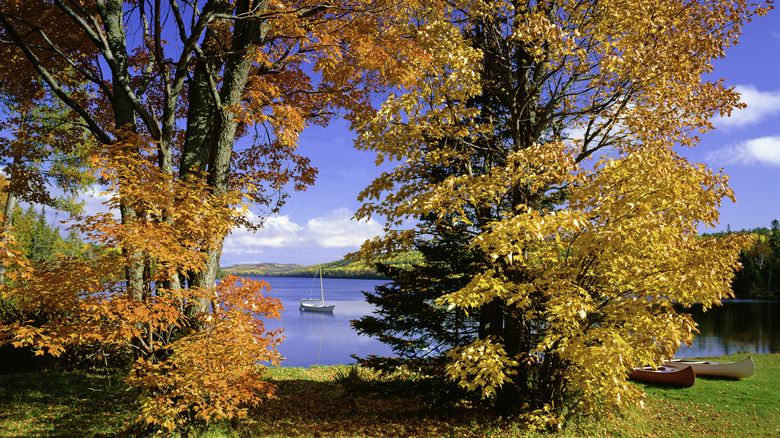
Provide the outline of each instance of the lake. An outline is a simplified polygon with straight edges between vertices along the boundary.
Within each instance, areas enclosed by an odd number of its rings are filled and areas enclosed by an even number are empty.
[[[285,359],[281,366],[302,367],[313,365],[333,365],[355,363],[350,354],[365,356],[372,354],[390,356],[392,350],[374,338],[359,335],[351,328],[350,320],[357,319],[374,311],[374,307],[365,301],[362,290],[373,291],[375,286],[387,283],[385,280],[336,279],[323,278],[326,304],[335,304],[334,314],[299,311],[300,299],[320,299],[319,279],[311,278],[281,277],[249,277],[256,280],[263,280],[271,285],[271,291],[265,295],[281,300],[284,309],[281,313],[281,320],[271,320],[267,322],[267,329],[284,328],[285,341],[276,348]]]
[[[699,310],[691,312],[698,325],[699,332],[690,347],[682,346],[675,356],[681,358],[712,356],[718,356],[737,353],[771,353],[780,352],[780,301],[736,300],[725,300],[722,307],[715,307],[706,312]]]
[[[364,357],[370,354],[392,355],[391,349],[374,338],[359,335],[351,328],[350,320],[357,319],[374,311],[374,307],[365,301],[361,290],[372,291],[375,286],[387,283],[383,280],[323,279],[326,304],[336,304],[333,315],[299,311],[298,306],[301,298],[319,298],[319,280],[312,278],[274,277],[251,277],[269,283],[272,289],[267,295],[281,300],[284,307],[279,321],[273,319],[266,324],[269,329],[284,328],[286,340],[277,348],[285,359],[281,366],[336,365],[354,363],[353,354]],[[706,312],[692,312],[701,332],[697,335],[691,347],[682,346],[675,357],[684,358],[723,355],[737,353],[767,353],[780,352],[780,301],[727,300],[723,306],[714,308]]]

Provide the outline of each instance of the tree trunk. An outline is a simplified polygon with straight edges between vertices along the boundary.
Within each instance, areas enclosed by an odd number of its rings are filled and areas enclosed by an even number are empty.
[[[209,32],[203,45],[212,52],[206,52],[198,61],[196,65],[189,96],[188,129],[181,167],[180,177],[187,177],[204,168],[208,170],[208,183],[215,194],[225,194],[229,188],[229,180],[233,148],[238,123],[229,108],[241,102],[254,60],[246,55],[249,49],[261,43],[265,37],[262,20],[240,20],[235,23],[235,29],[230,54],[225,56],[226,60],[224,67],[222,86],[217,96],[215,87],[218,62],[212,60],[220,45],[208,39],[216,39],[215,35]],[[222,243],[218,248],[207,252],[208,260],[202,272],[190,276],[191,286],[209,288],[214,287],[219,267],[219,261]],[[244,0],[237,3],[235,14],[249,13],[250,3]],[[201,309],[205,309],[209,303],[201,302]]]
[[[126,93],[122,91],[121,82],[129,80],[128,58],[124,28],[123,2],[118,0],[109,0],[101,10],[101,14],[105,28],[108,46],[114,61],[112,68],[112,81],[114,85],[114,97],[111,101],[114,114],[115,125],[117,129],[135,133],[137,129],[136,124],[136,114],[132,100]],[[128,292],[132,297],[141,298],[143,289],[143,255],[131,248],[122,248],[123,254],[126,258],[127,262],[125,270]],[[137,216],[134,206],[128,204],[122,197],[120,188],[120,211],[122,223],[127,224],[135,220]],[[119,141],[128,140],[120,134]],[[126,146],[137,150],[138,146]],[[132,140],[128,143],[132,145]]]
[[[12,189],[12,185],[9,183],[8,190],[2,223],[2,243],[4,247],[9,242],[10,234],[10,230],[12,223],[12,218],[13,212],[16,207],[17,201],[16,197]],[[4,263],[0,263],[0,286],[4,283],[6,268]]]

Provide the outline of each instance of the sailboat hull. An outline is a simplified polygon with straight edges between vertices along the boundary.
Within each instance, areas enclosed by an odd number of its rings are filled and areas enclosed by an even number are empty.
[[[318,300],[313,302],[309,302],[301,301],[299,308],[302,311],[318,312],[325,313],[332,313],[336,305],[322,305],[320,301]]]

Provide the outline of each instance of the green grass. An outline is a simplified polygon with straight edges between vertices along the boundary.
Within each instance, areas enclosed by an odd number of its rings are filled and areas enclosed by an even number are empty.
[[[675,389],[643,385],[654,410],[644,413],[633,412],[639,417],[643,432],[650,432],[653,436],[686,437],[720,436],[741,437],[780,437],[780,354],[771,355],[752,355],[756,366],[755,374],[750,378],[738,380],[698,377],[694,386],[686,389]],[[742,359],[747,355],[742,354],[708,359],[726,362]],[[641,422],[643,414],[646,418]],[[630,436],[643,436],[639,434]]]
[[[240,432],[233,432],[232,436],[249,437],[325,436],[370,437],[408,436],[433,437],[526,437],[518,425],[477,408],[455,408],[435,411],[420,400],[399,395],[364,392],[346,393],[335,380],[338,373],[345,374],[349,367],[333,367],[289,368],[268,369],[267,376],[278,384],[277,396],[254,409]],[[582,422],[567,429],[555,437],[703,437],[718,436],[741,437],[780,437],[780,354],[752,355],[757,365],[754,376],[741,380],[698,378],[693,388],[679,389],[642,385],[648,396],[645,409],[631,409],[617,417]],[[132,394],[115,381],[89,374],[44,372],[0,376],[0,438],[23,437],[121,437],[132,420]],[[216,428],[207,435],[214,438],[232,435],[225,428]],[[745,354],[710,359],[725,361],[741,359]]]
[[[0,375],[0,438],[20,437],[98,437],[111,436],[127,427],[132,416],[132,396],[125,390],[120,381],[103,376],[76,373],[44,372]]]

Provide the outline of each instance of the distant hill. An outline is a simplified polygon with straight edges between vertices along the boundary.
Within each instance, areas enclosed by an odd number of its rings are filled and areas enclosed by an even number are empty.
[[[257,264],[241,264],[222,268],[222,272],[226,275],[236,275],[253,273],[250,275],[263,276],[278,276],[285,273],[293,271],[305,269],[306,265],[294,264],[262,263]]]
[[[242,264],[221,268],[221,276],[233,275],[240,276],[278,276],[301,277],[314,277],[318,275],[320,265],[312,265],[308,266],[296,264],[262,263],[258,264]],[[323,277],[330,278],[381,279],[387,279],[363,263],[350,260],[340,260],[321,264]],[[393,257],[387,263],[400,267],[409,267],[413,264],[422,262],[422,256],[417,252],[410,252]]]

